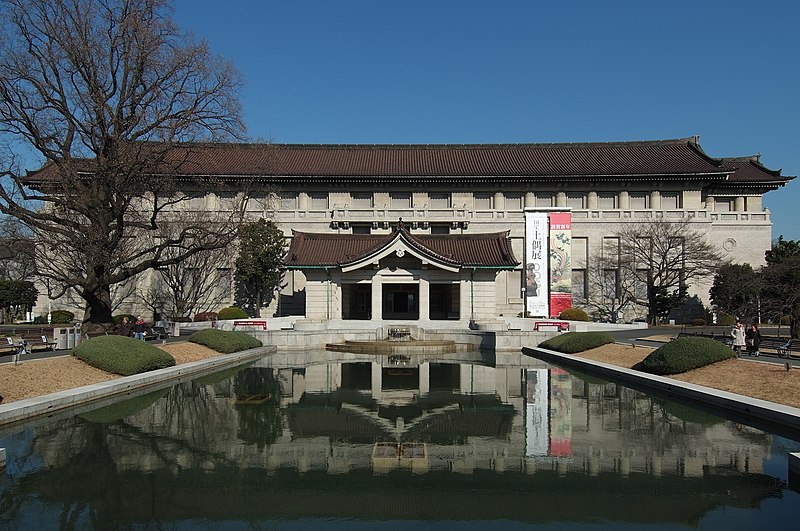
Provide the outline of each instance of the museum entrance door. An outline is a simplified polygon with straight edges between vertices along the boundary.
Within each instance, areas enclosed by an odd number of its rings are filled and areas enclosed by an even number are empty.
[[[382,319],[419,320],[419,288],[418,284],[384,284],[382,287]]]

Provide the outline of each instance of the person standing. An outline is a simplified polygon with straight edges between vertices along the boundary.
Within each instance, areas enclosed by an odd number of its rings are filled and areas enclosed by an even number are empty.
[[[745,333],[745,337],[747,348],[748,355],[754,356],[758,357],[760,355],[759,346],[760,348],[761,335],[757,325],[754,323],[752,323]]]
[[[133,326],[134,339],[145,340],[145,336],[146,326],[141,316],[139,316]]]
[[[742,349],[746,344],[745,339],[745,331],[743,326],[741,322],[737,318],[735,326],[731,330],[730,334],[732,338],[732,346],[737,356],[740,356]]]
[[[119,326],[119,335],[127,337],[131,335],[132,328],[132,324],[131,324],[129,319],[126,315],[123,319]]]

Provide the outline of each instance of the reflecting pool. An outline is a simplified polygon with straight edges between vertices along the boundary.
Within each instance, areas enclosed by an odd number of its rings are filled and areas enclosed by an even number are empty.
[[[786,453],[800,451],[800,442],[603,380],[568,371],[519,354],[460,353],[435,357],[308,352],[276,354],[254,365],[222,372],[77,414],[0,430],[0,447],[7,448],[7,466],[0,476],[0,527],[14,529],[346,529],[530,529],[796,529],[800,494],[790,488]]]

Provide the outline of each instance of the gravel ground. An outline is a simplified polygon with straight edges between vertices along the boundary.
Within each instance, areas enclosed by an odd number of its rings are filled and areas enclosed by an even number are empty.
[[[800,370],[794,369],[787,371],[784,365],[758,361],[754,358],[746,357],[722,361],[702,368],[671,376],[674,379],[795,407],[800,408]],[[648,355],[654,349],[620,344],[610,344],[578,354],[578,356],[619,366],[630,368]]]
[[[69,354],[62,357],[24,361],[16,366],[11,363],[0,365],[0,394],[3,398],[3,404],[114,379],[122,377],[94,368]],[[175,359],[177,364],[187,363],[221,355],[221,354],[201,345],[187,342],[176,342],[157,346],[169,352]]]
[[[693,383],[800,408],[800,370],[794,369],[788,371],[781,365],[759,362],[754,359],[743,358],[728,360],[672,377],[678,380]],[[26,361],[16,366],[9,364],[0,365],[0,394],[6,403],[118,378],[119,376],[98,370],[71,356]],[[612,344],[580,353],[582,357],[629,368],[643,359],[653,349],[619,344]],[[158,346],[174,356],[178,365],[221,355],[203,346],[187,342],[177,342]]]

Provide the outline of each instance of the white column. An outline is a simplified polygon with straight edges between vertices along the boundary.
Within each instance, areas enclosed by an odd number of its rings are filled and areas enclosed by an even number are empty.
[[[630,209],[630,196],[628,191],[624,190],[619,193],[619,208],[625,210]]]
[[[535,194],[532,192],[527,192],[525,193],[524,202],[525,202],[524,206],[527,208],[532,208],[536,206]]]
[[[744,212],[745,210],[745,200],[744,196],[737,196],[735,199],[735,211],[738,212]]]
[[[661,198],[659,190],[653,190],[650,195],[650,208],[656,210],[661,210]]]
[[[430,302],[429,281],[424,278],[420,278],[419,283],[419,320],[429,320]]]
[[[598,197],[597,192],[593,191],[589,191],[587,195],[587,208],[590,210],[597,210],[598,206]]]
[[[380,320],[382,317],[382,276],[375,274],[372,279],[371,308],[371,319],[376,320]]]

